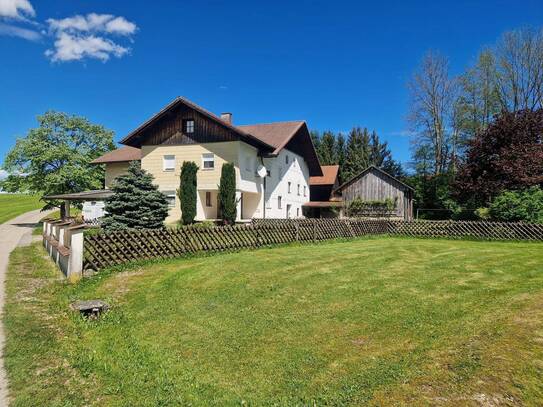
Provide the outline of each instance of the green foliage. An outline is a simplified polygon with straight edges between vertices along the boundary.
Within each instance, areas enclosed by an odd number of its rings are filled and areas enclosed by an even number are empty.
[[[360,198],[354,198],[349,204],[347,208],[348,216],[355,217],[366,216],[370,215],[379,216],[384,216],[389,214],[396,209],[397,205],[397,199],[387,198],[384,200],[363,200]]]
[[[480,207],[475,210],[475,213],[476,217],[480,220],[489,220],[490,218],[490,212],[489,208],[484,207]]]
[[[104,178],[104,170],[102,166],[89,164],[93,160],[116,147],[113,142],[113,132],[101,126],[90,123],[85,117],[71,116],[65,113],[50,111],[38,117],[39,127],[30,130],[25,137],[18,139],[15,145],[7,154],[4,161],[4,167],[11,175],[2,184],[3,189],[12,192],[29,192],[42,195],[70,193],[103,188]]]
[[[236,185],[235,168],[233,163],[226,163],[222,165],[218,199],[222,214],[223,221],[228,224],[234,223],[237,215],[236,200]]]
[[[153,176],[142,169],[138,161],[134,161],[130,163],[127,174],[119,176],[115,179],[111,188],[114,193],[111,197],[106,200],[105,210],[106,212],[102,225],[104,229],[108,230],[125,229],[151,229],[162,228],[169,211],[166,196],[158,190],[157,186],[153,184]]]
[[[535,186],[521,191],[505,191],[496,197],[491,204],[489,209],[490,217],[494,220],[513,222],[543,223],[543,189]]]
[[[182,215],[182,224],[192,224],[196,215],[197,193],[197,176],[198,166],[193,162],[184,161],[182,167],[180,177],[180,187],[178,193],[180,199],[180,203]]]

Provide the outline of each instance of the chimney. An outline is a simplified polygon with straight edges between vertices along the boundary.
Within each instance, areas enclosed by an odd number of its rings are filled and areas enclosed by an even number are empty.
[[[221,113],[221,120],[222,120],[228,123],[228,124],[232,124],[232,113],[228,113],[228,112],[226,113]]]

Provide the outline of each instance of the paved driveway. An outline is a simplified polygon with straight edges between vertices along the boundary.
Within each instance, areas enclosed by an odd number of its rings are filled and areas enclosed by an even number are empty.
[[[10,252],[19,245],[27,245],[31,243],[32,239],[32,232],[36,223],[49,212],[34,211],[28,212],[0,225],[0,316],[3,316],[4,303],[5,299],[5,289],[4,284]],[[7,380],[4,366],[3,353],[5,340],[4,329],[2,319],[0,319],[0,406],[6,406],[8,402]]]

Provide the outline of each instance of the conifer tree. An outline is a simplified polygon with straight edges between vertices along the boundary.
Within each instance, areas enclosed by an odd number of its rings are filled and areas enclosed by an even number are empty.
[[[335,146],[335,150],[336,162],[339,166],[339,172],[338,176],[340,182],[344,182],[343,171],[345,165],[346,151],[345,136],[340,132],[337,137]]]
[[[128,229],[155,229],[164,227],[164,221],[168,214],[168,205],[166,196],[158,190],[157,186],[153,184],[153,176],[142,169],[138,161],[134,161],[130,163],[127,175],[122,175],[116,178],[113,183],[111,189],[114,193],[111,197],[106,200],[105,207],[106,214],[103,220],[102,227],[107,230]]]
[[[234,164],[230,163],[226,163],[222,165],[218,199],[221,207],[223,220],[227,224],[232,224],[235,222],[237,213],[236,202],[236,180]]]
[[[336,148],[335,143],[336,143],[335,136],[331,131],[326,131],[322,136],[320,143],[318,152],[319,160],[321,165],[330,165],[337,164],[336,150],[334,149]]]
[[[180,186],[178,193],[182,215],[182,224],[192,224],[196,215],[197,193],[197,176],[198,166],[193,162],[184,161],[182,165],[180,177]]]

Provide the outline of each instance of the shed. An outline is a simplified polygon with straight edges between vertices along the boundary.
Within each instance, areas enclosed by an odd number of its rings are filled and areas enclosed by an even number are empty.
[[[346,208],[354,198],[359,198],[364,201],[383,201],[387,199],[391,199],[395,201],[395,208],[393,212],[393,216],[409,220],[413,220],[413,197],[414,189],[408,185],[375,166],[370,166],[359,174],[343,184],[336,189],[336,193],[340,194]]]

